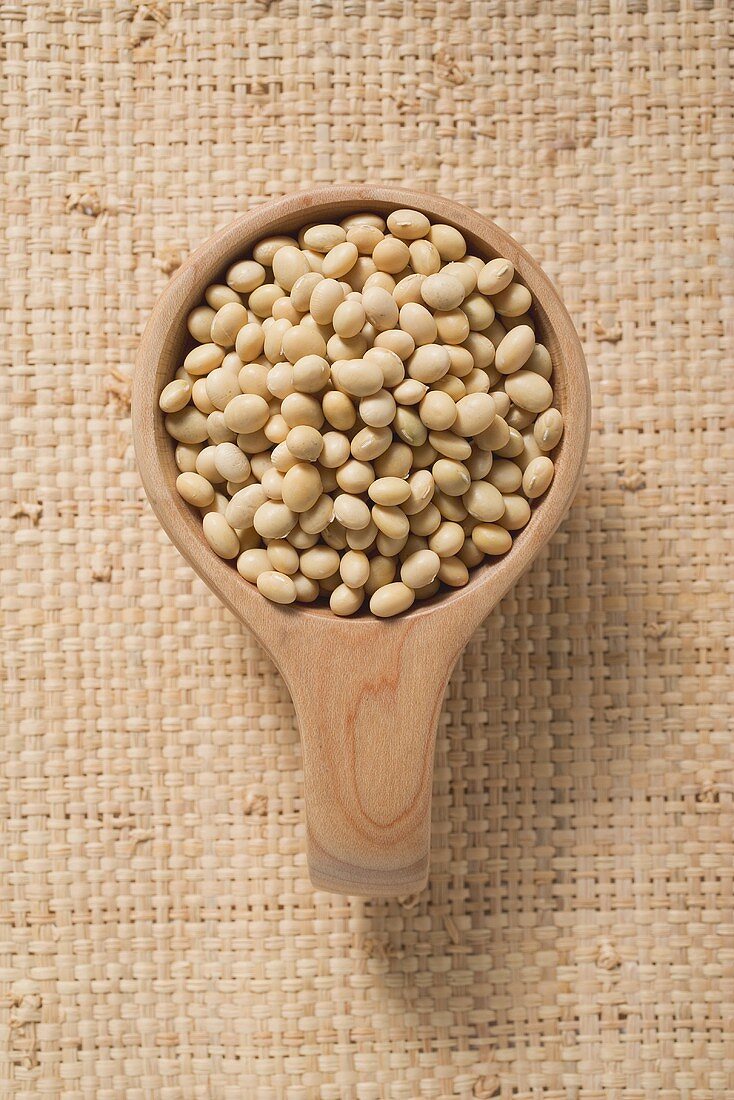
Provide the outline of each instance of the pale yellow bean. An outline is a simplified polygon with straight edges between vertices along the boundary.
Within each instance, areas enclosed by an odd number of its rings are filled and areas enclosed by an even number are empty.
[[[406,374],[402,359],[394,352],[386,348],[375,347],[367,350],[364,355],[364,362],[377,365],[381,370],[384,386],[390,388],[400,383]]]
[[[364,601],[365,596],[363,588],[340,584],[331,592],[329,601],[330,611],[339,616],[349,616],[359,610]]]
[[[415,273],[428,277],[438,273],[441,268],[441,257],[435,246],[425,239],[412,241],[409,246],[410,260],[410,265]]]
[[[196,507],[207,507],[214,501],[214,490],[212,484],[201,474],[193,472],[183,472],[176,478],[176,487],[179,494],[186,502]]]
[[[438,575],[438,579],[451,587],[462,587],[468,583],[468,569],[460,557],[446,557],[441,559],[441,564]]]
[[[408,264],[410,257],[408,246],[401,240],[393,236],[386,236],[377,243],[372,253],[372,258],[378,270],[394,275],[403,270]]]
[[[294,327],[288,319],[275,320],[268,318],[263,327],[265,335],[263,352],[266,358],[271,364],[275,365],[283,359],[283,339],[286,332]]]
[[[296,587],[291,577],[273,570],[268,570],[260,573],[257,578],[257,587],[260,593],[272,602],[285,605],[295,602],[296,598]]]
[[[382,585],[375,590],[370,599],[369,608],[373,615],[382,618],[390,617],[408,610],[414,601],[415,595],[412,589],[403,582],[393,582]]]
[[[538,374],[522,369],[505,378],[505,391],[513,402],[528,412],[539,413],[544,411],[550,406],[553,399],[553,391],[548,381]]]
[[[160,395],[159,402],[159,406],[162,411],[166,413],[176,413],[185,407],[188,403],[191,396],[191,392],[192,388],[189,382],[183,379],[175,379],[166,385]]]
[[[435,462],[432,468],[432,472],[435,483],[440,490],[450,496],[462,496],[468,489],[471,483],[471,477],[465,466],[460,462],[453,459],[441,458]]]
[[[453,345],[448,344],[447,349],[450,360],[449,375],[462,379],[468,375],[475,369],[473,357],[470,352],[465,346]]]
[[[449,354],[445,346],[431,343],[417,347],[406,363],[408,373],[411,377],[425,384],[429,384],[438,380],[447,373],[451,362]]]
[[[243,482],[249,477],[251,470],[250,462],[236,444],[231,442],[225,442],[220,444],[215,448],[214,463],[217,470],[222,479],[235,483]]]
[[[375,394],[361,399],[359,405],[359,414],[366,426],[377,428],[383,428],[392,423],[396,410],[396,400],[389,391],[382,389]]]
[[[433,498],[433,502],[438,509],[444,519],[450,520],[456,522],[461,522],[467,518],[468,513],[460,496],[450,496],[437,489]]]
[[[285,235],[274,235],[262,239],[256,243],[252,250],[253,259],[258,263],[266,267],[272,267],[274,257],[278,250],[284,247],[291,246],[297,247],[298,242],[295,238]]]
[[[357,496],[347,493],[342,493],[334,498],[334,515],[346,530],[361,530],[367,527],[370,522],[370,510],[367,504]]]
[[[235,342],[236,353],[243,362],[247,363],[257,358],[262,353],[264,345],[264,332],[262,326],[259,322],[248,322],[238,331]]]
[[[246,260],[237,262],[228,269],[226,276],[226,281],[233,290],[242,293],[249,293],[265,282],[266,274],[265,269],[259,262]]]
[[[299,519],[301,529],[308,534],[317,534],[324,530],[334,520],[334,503],[332,497],[324,493],[319,498],[312,507],[300,514]]]
[[[323,262],[322,273],[326,279],[340,279],[349,272],[356,262],[359,254],[356,245],[346,241],[335,246],[326,253]]]
[[[213,444],[229,441],[233,442],[236,441],[237,435],[225,426],[223,411],[216,410],[207,416],[206,421],[206,429],[210,439]]]
[[[223,515],[215,511],[210,511],[203,518],[203,533],[210,547],[218,556],[228,560],[237,557],[240,551],[239,540],[235,530],[231,527]]]
[[[192,386],[191,393],[191,398],[193,403],[196,408],[207,416],[211,413],[215,411],[215,407],[208,396],[206,388],[206,378],[202,377],[195,380]]]
[[[267,402],[260,396],[253,394],[242,394],[233,398],[226,406],[224,410],[224,417],[225,423],[229,429],[238,433],[251,433],[259,431],[267,422],[270,416],[270,412]]]
[[[523,444],[523,451],[515,460],[520,469],[524,472],[528,465],[535,459],[541,457],[543,453],[537,443],[534,434],[532,424],[522,432]]]
[[[438,251],[442,261],[458,261],[466,254],[466,242],[462,234],[452,226],[444,224],[434,224],[429,228],[428,238]]]
[[[520,488],[523,478],[523,472],[516,463],[508,459],[499,457],[495,459],[486,480],[502,494],[513,494]]]
[[[401,508],[375,504],[371,511],[371,516],[379,531],[385,534],[388,538],[399,539],[407,537],[410,529],[408,517]]]
[[[449,373],[431,385],[433,392],[439,392],[448,394],[455,403],[466,395],[466,388],[460,379],[454,376]]]
[[[298,572],[292,578],[296,591],[296,598],[299,603],[309,603],[313,602],[318,598],[320,590],[318,582],[304,576],[302,573]]]
[[[398,329],[378,333],[375,339],[374,347],[389,350],[395,354],[404,362],[412,353],[415,349],[415,342],[412,336],[408,333]]]
[[[524,448],[524,442],[522,436],[518,430],[513,427],[509,427],[509,438],[505,446],[493,448],[495,455],[502,458],[513,459],[519,456],[522,452]]]
[[[411,378],[407,378],[396,386],[393,391],[393,396],[397,403],[401,405],[418,405],[428,393],[428,387],[423,383]]]
[[[322,402],[323,414],[332,426],[341,431],[347,431],[353,427],[356,421],[356,411],[352,402],[347,394],[337,391],[331,391],[323,395]]]
[[[388,427],[365,427],[356,434],[351,441],[351,452],[354,458],[360,461],[370,462],[385,452],[392,442],[392,430]]]
[[[375,479],[373,466],[368,462],[363,462],[352,458],[337,470],[336,477],[338,486],[346,492],[356,494],[366,492],[371,484]]]
[[[382,240],[384,235],[381,229],[369,224],[354,224],[347,228],[346,235],[347,241],[354,244],[358,249],[361,254],[367,254],[371,255],[378,243]]]
[[[442,518],[440,511],[431,501],[418,512],[409,517],[410,530],[414,534],[425,537],[430,536],[440,525]]]
[[[252,583],[256,583],[260,574],[270,570],[272,567],[267,551],[262,548],[255,547],[247,549],[239,555],[237,562],[237,569],[241,576]]]
[[[340,559],[336,549],[328,546],[315,546],[302,553],[300,560],[300,571],[307,577],[320,581],[338,572]]]
[[[307,425],[320,430],[324,419],[320,401],[311,395],[299,393],[292,393],[283,399],[281,406],[281,414],[290,428],[300,425]]]
[[[248,323],[248,313],[246,307],[239,302],[229,302],[220,308],[212,321],[210,333],[213,342],[225,348],[234,346],[238,332]]]
[[[371,257],[360,254],[352,267],[343,278],[352,291],[361,291],[364,287],[367,281],[373,274],[377,274],[377,268]]]
[[[338,306],[333,317],[333,326],[335,333],[343,339],[347,339],[357,335],[361,331],[366,319],[365,309],[360,301],[347,299]]]
[[[345,299],[345,292],[339,282],[332,278],[324,278],[312,290],[309,305],[311,315],[318,324],[327,325],[331,323],[336,309]]]
[[[457,434],[463,436],[477,436],[486,430],[491,424],[495,417],[495,407],[493,398],[489,393],[479,392],[470,392],[456,403],[456,415],[452,430]]]
[[[495,356],[495,348],[493,343],[483,333],[477,332],[471,332],[461,346],[467,350],[472,356],[475,368],[482,369],[486,369],[493,364]]]
[[[427,306],[434,310],[445,311],[454,310],[464,302],[465,295],[464,286],[458,278],[444,272],[428,275],[420,287],[421,295]],[[474,295],[470,295],[469,299],[470,303]],[[465,316],[469,317],[464,310]]]
[[[375,541],[378,534],[378,530],[371,518],[370,523],[364,528],[360,530],[346,530],[346,537],[347,543],[351,549],[365,551],[371,548]]]
[[[506,420],[509,426],[521,432],[533,423],[537,414],[533,412],[513,404],[507,413]]]
[[[510,429],[506,422],[501,415],[496,415],[488,428],[474,438],[474,442],[479,449],[486,452],[497,451],[506,446],[510,440]],[[493,394],[493,400],[497,400],[500,394]]]
[[[174,451],[175,462],[180,472],[196,472],[196,461],[198,456],[201,451],[201,444],[192,445],[183,443],[178,443]]]
[[[387,227],[394,236],[403,240],[411,241],[427,236],[431,226],[429,219],[422,213],[416,210],[407,208],[393,211],[387,217]]]
[[[552,451],[560,441],[563,433],[564,424],[562,415],[556,408],[550,408],[537,417],[534,426],[534,433],[536,441],[540,449],[545,452]]]
[[[391,293],[379,286],[372,286],[363,290],[362,295],[362,304],[366,318],[375,328],[379,332],[392,329],[397,325],[399,313],[398,306]]]
[[[519,316],[527,312],[531,305],[532,299],[530,291],[524,286],[516,282],[512,282],[498,293],[493,293],[492,302],[496,311],[500,316],[511,317]]]
[[[457,405],[448,393],[437,390],[430,390],[421,401],[419,407],[419,414],[422,421],[430,430],[442,431],[451,428],[457,417]]]
[[[366,338],[360,332],[356,336],[348,338],[339,337],[336,333],[328,340],[326,347],[327,354],[334,366],[335,361],[342,360],[349,361],[359,359],[368,351]]]
[[[258,318],[266,318],[272,315],[272,309],[274,304],[278,299],[286,296],[286,292],[277,284],[271,283],[267,283],[257,288],[249,295],[248,305],[249,310]]]
[[[466,438],[460,436],[451,431],[431,431],[428,438],[431,445],[441,456],[458,461],[462,461],[470,456],[473,448]]]
[[[510,330],[502,340],[497,348],[494,363],[497,370],[502,374],[507,375],[516,372],[526,364],[535,347],[535,338],[533,330],[524,324]]]
[[[465,534],[460,524],[455,522],[446,521],[441,523],[439,527],[431,534],[428,540],[429,550],[436,554],[439,558],[446,558],[455,556],[464,544]]]
[[[294,513],[304,512],[313,507],[322,494],[322,482],[317,468],[309,463],[297,463],[285,473],[282,489],[282,495],[283,503]]]
[[[482,522],[493,522],[497,520],[504,514],[505,506],[501,492],[492,484],[486,481],[473,481],[462,499],[469,514]]]
[[[493,455],[491,451],[483,451],[477,448],[473,448],[471,455],[464,461],[473,481],[479,481],[485,478],[492,466],[493,462]]]
[[[225,514],[228,522],[232,527],[238,529],[249,528],[253,526],[255,513],[268,499],[265,491],[261,485],[255,483],[244,487],[233,496],[227,505]]]
[[[431,584],[438,574],[441,562],[439,555],[435,551],[428,549],[421,549],[405,558],[401,568],[401,579],[410,589],[417,590]]]
[[[217,312],[208,305],[201,305],[196,307],[188,314],[187,321],[187,327],[190,334],[198,343],[205,343],[211,340],[211,324]]]
[[[224,358],[225,352],[219,345],[212,343],[205,343],[194,348],[187,355],[183,364],[184,368],[188,375],[195,377],[204,376],[214,369],[220,366]]]
[[[340,563],[340,574],[343,582],[351,588],[362,588],[368,580],[370,572],[370,563],[368,557],[363,551],[349,550],[342,557]]]
[[[286,540],[272,540],[267,547],[267,553],[272,569],[283,574],[291,575],[297,572],[299,567],[299,556],[297,550]]]
[[[546,456],[542,456],[533,459],[525,469],[522,480],[522,487],[525,494],[531,500],[538,498],[545,493],[551,483],[554,473],[554,465],[551,459]]]
[[[265,539],[281,539],[286,537],[296,524],[297,520],[297,514],[283,502],[267,500],[255,512],[253,523],[254,529]]]
[[[339,244],[343,243],[347,238],[346,231],[342,226],[330,223],[321,223],[308,227],[299,234],[299,244],[320,253],[327,253]]]
[[[376,393],[383,388],[384,378],[382,367],[373,359],[352,359],[340,363],[338,373],[339,386],[352,396],[363,397]]]
[[[465,297],[461,305],[462,310],[467,318],[472,331],[481,331],[486,329],[491,325],[495,315],[495,311],[491,301],[477,291]]]
[[[268,498],[272,500],[282,500],[282,488],[285,474],[273,466],[268,469],[264,472],[261,478],[260,483]]]
[[[318,393],[327,385],[330,375],[330,367],[328,362],[321,354],[309,353],[294,361],[292,375],[294,388],[299,392],[311,394]]]
[[[303,530],[299,524],[297,524],[285,538],[295,547],[300,550],[309,549],[319,543],[319,538],[318,534],[310,534]]]
[[[550,380],[552,373],[552,362],[550,354],[544,344],[536,343],[529,357],[524,365],[524,369],[532,371],[540,375],[546,380]]]
[[[410,472],[413,460],[413,453],[412,448],[402,441],[394,440],[386,451],[375,460],[374,464],[375,472],[379,478],[394,477],[401,479],[406,478]]]
[[[210,307],[216,311],[229,302],[237,303],[241,304],[241,299],[238,293],[228,286],[223,284],[212,284],[205,290],[205,300]]]
[[[518,530],[525,526],[530,519],[531,511],[529,503],[524,497],[517,494],[505,494],[503,497],[505,505],[505,510],[502,517],[498,521],[500,525],[510,531]]]
[[[285,441],[289,451],[296,458],[302,461],[315,462],[322,453],[324,442],[321,433],[316,429],[308,425],[298,425],[288,431]]]
[[[403,512],[409,516],[415,516],[429,505],[435,493],[435,482],[432,474],[428,469],[417,470],[408,477],[407,482],[409,490],[409,494],[401,504]]]
[[[477,272],[471,264],[462,261],[449,263],[442,269],[444,274],[457,278],[462,284],[465,295],[472,293],[477,287]]]
[[[370,485],[368,493],[372,501],[377,504],[392,507],[399,505],[407,501],[411,494],[411,489],[409,483],[401,478],[388,476],[377,479]]]
[[[409,301],[402,306],[399,311],[399,321],[400,329],[409,334],[414,340],[416,347],[424,345],[431,345],[435,342],[437,335],[437,327],[436,322],[432,314],[424,305]]]
[[[468,319],[462,310],[457,307],[444,312],[435,312],[434,317],[437,328],[438,338],[445,343],[453,345],[461,345],[470,335],[469,323]]]
[[[378,555],[370,560],[370,569],[369,576],[364,586],[366,595],[371,597],[377,590],[384,587],[392,582],[396,574],[397,567],[395,561],[391,558],[386,557],[382,555]]]
[[[207,417],[195,407],[189,405],[178,411],[167,415],[165,419],[166,430],[171,437],[180,443],[193,444],[204,442],[208,437]]]
[[[392,427],[399,439],[413,447],[420,446],[427,438],[427,429],[414,409],[398,405]]]
[[[497,295],[511,284],[515,273],[515,269],[511,262],[503,258],[499,257],[488,262],[479,272],[477,278],[477,287],[482,294]]]

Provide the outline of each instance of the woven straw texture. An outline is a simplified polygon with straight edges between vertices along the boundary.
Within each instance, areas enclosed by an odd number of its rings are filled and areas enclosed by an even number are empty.
[[[727,1100],[734,1095],[734,781],[732,767],[732,571],[734,427],[732,423],[733,215],[732,8],[719,0],[491,0],[275,0],[271,3],[113,0],[5,2],[1,111],[5,164],[0,278],[3,427],[0,444],[5,703],[0,765],[0,1096],[31,1100],[445,1100]],[[437,745],[432,880],[425,894],[396,901],[358,901],[312,891],[305,870],[299,746],[291,701],[268,658],[185,566],[156,525],[136,475],[130,440],[129,381],[139,333],[154,300],[186,252],[247,206],[306,185],[369,180],[438,191],[489,214],[531,250],[560,286],[586,349],[596,405],[586,482],[563,529],[469,645],[449,687]]]

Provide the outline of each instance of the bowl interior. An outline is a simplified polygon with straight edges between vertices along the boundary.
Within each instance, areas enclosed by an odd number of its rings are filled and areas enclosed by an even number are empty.
[[[202,301],[205,288],[212,282],[223,281],[226,270],[236,260],[246,257],[254,244],[265,235],[293,232],[310,223],[334,220],[365,210],[385,215],[395,208],[410,207],[421,210],[432,220],[451,224],[464,234],[471,251],[489,260],[499,255],[513,261],[517,277],[533,294],[533,314],[538,335],[550,352],[553,368],[554,403],[564,416],[564,436],[553,454],[556,472],[550,489],[533,508],[531,520],[514,538],[512,548],[501,558],[489,560],[472,570],[465,588],[441,592],[398,618],[421,616],[439,605],[469,598],[490,584],[498,600],[554,531],[571,502],[583,468],[589,433],[589,401],[588,380],[582,350],[572,323],[552,283],[535,262],[506,232],[470,209],[437,196],[394,189],[344,186],[299,193],[256,208],[211,237],[183,264],[157,302],[142,339],[136,369],[133,396],[133,427],[140,469],[151,504],[170,537],[210,587],[240,616],[247,619],[250,598],[265,603],[256,588],[239,575],[232,564],[217,558],[204,539],[200,515],[179,497],[174,487],[178,471],[174,459],[174,443],[165,431],[164,418],[158,407],[158,395],[177,370],[192,342],[185,325],[188,312]],[[333,617],[327,606],[293,605],[283,612]],[[364,610],[344,622],[372,617]]]

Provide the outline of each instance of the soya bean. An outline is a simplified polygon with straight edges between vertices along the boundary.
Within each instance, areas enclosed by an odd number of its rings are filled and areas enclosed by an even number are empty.
[[[248,322],[238,331],[235,342],[235,350],[240,359],[246,363],[256,358],[262,353],[264,345],[264,332],[262,326],[259,322]]]
[[[437,326],[435,320],[430,312],[424,305],[408,301],[399,309],[399,320],[400,328],[412,337],[417,347],[434,343],[437,336]]]
[[[211,325],[211,341],[225,348],[234,346],[237,334],[248,322],[248,311],[240,302],[229,302],[220,308],[216,313]]]
[[[447,348],[450,360],[449,375],[462,379],[471,373],[475,369],[473,356],[466,346],[448,345]]]
[[[409,518],[410,529],[412,533],[425,537],[430,536],[439,526],[442,521],[441,513],[437,507],[431,502]]]
[[[397,325],[399,312],[395,299],[388,291],[379,286],[372,286],[362,291],[362,305],[367,319],[375,328],[379,332],[393,328]]]
[[[260,484],[251,484],[238,491],[228,503],[225,514],[228,522],[232,527],[238,529],[249,528],[253,526],[255,513],[268,499],[265,491]]]
[[[260,483],[268,498],[272,500],[282,500],[282,488],[285,474],[274,467],[271,467],[262,475]]]
[[[493,485],[485,481],[473,481],[462,499],[469,515],[483,522],[493,522],[503,515],[505,507],[501,492]]]
[[[524,365],[524,369],[532,371],[540,375],[547,380],[551,379],[552,371],[552,363],[550,354],[544,344],[536,343],[529,357]]]
[[[529,412],[539,413],[545,411],[550,405],[553,399],[553,391],[549,383],[541,376],[531,371],[520,370],[508,376],[505,381],[505,391],[514,403]]]
[[[283,503],[295,513],[301,513],[311,508],[322,495],[322,482],[317,468],[309,463],[297,463],[285,473],[282,489],[282,495]]]
[[[319,392],[327,385],[330,375],[330,369],[328,361],[319,354],[309,353],[294,361],[292,375],[294,388],[300,392],[310,394]]]
[[[207,415],[215,411],[215,407],[209,399],[206,389],[206,379],[202,377],[195,380],[192,387],[191,394],[191,398],[194,405],[198,410]]]
[[[511,405],[510,399],[504,391],[505,390],[492,390],[493,399],[495,403],[496,413],[498,417],[506,417]]]
[[[455,556],[464,544],[465,534],[459,523],[453,522],[442,522],[435,532],[430,535],[428,542],[429,549],[435,553],[439,558],[447,558]]]
[[[270,411],[267,403],[263,398],[253,394],[242,394],[233,398],[224,409],[224,417],[225,423],[229,429],[238,433],[253,433],[264,427],[270,416]]]
[[[468,569],[462,560],[458,557],[446,557],[441,559],[441,564],[438,575],[439,580],[451,587],[462,587],[468,583]]]
[[[226,281],[233,290],[242,293],[249,293],[265,282],[266,274],[265,268],[261,264],[254,261],[240,261],[229,268],[226,275]]]
[[[191,384],[187,381],[183,379],[175,379],[164,387],[159,399],[159,406],[162,411],[166,413],[174,413],[179,411],[185,407],[188,403],[191,395]]]
[[[257,578],[257,586],[262,595],[274,603],[286,605],[296,601],[296,587],[291,577],[273,570],[268,570],[260,573]]]
[[[356,412],[352,402],[347,394],[337,391],[332,391],[325,394],[322,401],[323,414],[332,426],[341,431],[346,431],[352,428],[356,421]]]
[[[382,373],[384,387],[389,388],[395,386],[405,377],[405,370],[403,362],[397,354],[386,348],[369,348],[364,355],[364,360],[369,363],[378,365]]]
[[[441,258],[437,249],[427,240],[422,239],[413,241],[409,246],[410,265],[415,273],[423,275],[427,277],[438,273],[441,267]]]
[[[535,338],[533,330],[527,326],[521,325],[508,332],[497,347],[494,363],[497,370],[502,374],[512,374],[524,366],[532,353],[535,346]]]
[[[300,425],[308,425],[317,429],[321,428],[324,419],[320,401],[312,396],[300,393],[292,393],[282,400],[281,407],[281,414],[290,428]]]
[[[344,277],[344,281],[348,284],[352,291],[361,291],[370,276],[377,273],[377,269],[372,257],[361,255]]]
[[[386,557],[382,555],[378,555],[370,560],[370,570],[368,579],[364,586],[366,595],[370,597],[380,588],[384,587],[392,582],[396,574],[396,564],[394,559]]]
[[[493,456],[491,451],[483,451],[477,448],[472,450],[471,455],[463,461],[470,473],[472,481],[479,481],[485,478],[491,468],[493,461]]]
[[[210,482],[198,473],[192,472],[185,472],[178,475],[176,482],[176,487],[179,494],[186,502],[196,507],[207,507],[214,501],[214,490]]]
[[[362,588],[368,580],[370,572],[370,562],[365,552],[354,550],[349,550],[342,557],[340,563],[340,575],[345,584],[352,588]]]
[[[404,305],[411,303],[416,304],[423,304],[421,292],[421,287],[426,278],[424,274],[414,273],[404,277],[396,284],[392,293],[393,300],[398,309],[402,309]]]
[[[263,353],[270,363],[276,364],[283,359],[283,338],[286,332],[294,326],[286,319],[275,320],[268,318],[263,327],[265,334]]]
[[[299,425],[289,430],[285,441],[289,451],[296,458],[302,461],[315,462],[321,455],[324,443],[321,433],[316,429],[308,425]]]
[[[466,254],[466,241],[460,232],[453,227],[445,224],[436,224],[429,227],[428,238],[438,251],[442,261],[457,261]]]
[[[216,312],[227,303],[232,302],[241,304],[241,299],[238,293],[228,286],[221,284],[212,284],[205,290],[205,298],[208,305]]]
[[[471,483],[470,473],[462,463],[452,459],[441,458],[434,463],[432,470],[434,481],[440,490],[450,496],[462,496],[468,489]]]
[[[513,317],[526,313],[530,307],[532,299],[529,291],[522,284],[512,282],[498,293],[493,293],[492,302],[497,313],[502,316]]]
[[[497,524],[491,523],[480,523],[473,528],[471,536],[473,543],[482,553],[495,556],[506,553],[512,546],[512,537],[509,531]]]
[[[326,253],[323,262],[322,273],[326,279],[340,279],[349,272],[356,262],[359,254],[356,245],[346,241],[335,246]]]
[[[357,496],[347,493],[342,493],[334,498],[334,515],[346,530],[361,530],[368,526],[370,519],[370,510],[366,503]]]
[[[262,573],[271,569],[272,567],[267,551],[261,548],[249,548],[239,555],[237,562],[237,567],[238,571],[244,578],[252,583],[256,583],[258,576]]]
[[[210,439],[213,444],[230,441],[232,442],[236,441],[237,434],[228,429],[224,421],[224,413],[218,409],[214,412],[208,415],[206,419],[207,431]]]
[[[284,333],[282,339],[282,348],[283,354],[290,362],[295,364],[299,359],[308,356],[318,356],[323,357],[326,352],[327,345],[321,333],[316,329],[302,323],[296,326],[290,326]]]
[[[240,551],[239,540],[235,530],[231,527],[223,515],[212,510],[203,517],[203,533],[211,549],[219,556],[225,559],[232,559],[238,556]]]
[[[389,427],[365,427],[354,436],[351,442],[351,452],[355,459],[369,462],[385,452],[392,442],[392,433]]]
[[[196,459],[202,448],[200,444],[194,445],[180,443],[176,446],[174,454],[177,467],[181,472],[196,472]]]
[[[206,375],[222,363],[225,353],[224,349],[214,343],[204,343],[191,350],[186,357],[183,365],[186,372],[191,376],[197,377]]]
[[[489,427],[495,417],[495,407],[493,398],[490,394],[481,392],[471,392],[457,402],[456,407],[457,413],[453,427],[455,433],[462,436],[474,436],[479,435]]]
[[[404,240],[412,241],[426,236],[430,228],[430,221],[423,213],[412,209],[399,209],[390,213],[387,218],[387,227],[394,236]]]
[[[477,275],[477,287],[480,292],[487,295],[494,295],[498,294],[511,284],[516,272],[511,262],[503,258],[499,257],[488,262]]]
[[[429,436],[429,443],[441,456],[458,461],[461,461],[471,456],[472,447],[468,440],[450,431],[430,431]]]
[[[311,315],[318,324],[327,325],[331,323],[337,307],[344,301],[345,293],[340,283],[332,278],[324,278],[312,290],[309,306]]]
[[[333,327],[336,334],[345,339],[355,336],[361,331],[366,319],[365,310],[361,302],[353,300],[345,300],[336,309],[333,319]]]
[[[251,471],[250,461],[235,443],[229,442],[220,443],[215,449],[214,462],[216,468],[222,479],[236,483],[244,482],[249,476]]]
[[[397,329],[379,333],[375,339],[374,347],[389,350],[395,354],[404,362],[415,349],[415,342],[412,336],[407,332]]]
[[[507,414],[506,419],[509,426],[521,432],[534,422],[536,414],[520,407],[516,405],[511,405]]]
[[[393,236],[388,236],[379,241],[372,252],[372,258],[378,270],[392,274],[396,274],[404,269],[409,262],[410,256],[408,246],[402,241]]]
[[[280,539],[285,538],[295,525],[297,521],[297,514],[281,501],[272,501],[268,500],[259,507],[255,513],[253,524],[256,530],[263,538],[272,539]]]
[[[466,388],[460,379],[450,374],[447,374],[432,385],[432,391],[448,394],[455,403],[466,395]]]
[[[493,448],[495,455],[504,458],[508,458],[512,459],[518,457],[522,452],[524,448],[524,444],[522,436],[518,430],[513,427],[508,427],[509,437],[507,444],[499,448]]]
[[[377,479],[369,486],[368,493],[371,499],[377,504],[391,507],[404,503],[411,494],[410,486],[407,481],[397,477],[388,476]]]
[[[390,477],[405,478],[410,472],[413,460],[413,450],[405,443],[395,439],[386,451],[375,460],[374,464],[375,472],[379,478]]]
[[[522,480],[523,491],[528,498],[532,500],[541,496],[548,488],[553,478],[554,472],[554,465],[551,459],[546,456],[542,456],[533,459],[525,469]]]
[[[493,451],[498,451],[507,445],[510,439],[510,429],[505,420],[500,415],[496,415],[490,426],[481,433],[475,437],[474,441],[479,449],[486,452]],[[493,395],[494,400],[501,395]]]
[[[453,399],[448,394],[438,390],[430,390],[421,401],[419,407],[419,414],[422,421],[430,430],[442,431],[451,427],[457,417],[457,406]]]
[[[298,523],[285,538],[294,546],[300,550],[309,549],[319,543],[319,535],[306,533]]]
[[[384,235],[382,230],[372,225],[360,224],[356,224],[347,228],[346,239],[351,243],[355,244],[361,254],[371,254],[378,243],[382,240]]]
[[[399,539],[407,536],[410,528],[408,518],[404,512],[398,507],[393,507],[376,504],[371,509],[372,518],[378,529],[389,538]]]
[[[197,307],[188,314],[187,321],[187,327],[190,334],[198,343],[207,343],[211,338],[211,324],[217,312],[209,306],[202,305]]]
[[[364,528],[360,530],[346,530],[346,540],[349,547],[355,550],[369,550],[375,542],[378,534],[378,530],[371,518],[369,524]]]
[[[337,470],[336,477],[338,486],[346,492],[356,494],[366,492],[370,484],[375,480],[373,466],[368,462],[363,462],[352,458]]]
[[[502,517],[498,521],[500,525],[510,531],[518,530],[525,526],[530,518],[531,510],[528,501],[522,496],[515,494],[507,494],[503,496],[505,506],[505,510]]]
[[[304,576],[302,573],[298,572],[292,578],[296,591],[296,598],[299,603],[310,603],[318,598],[320,590],[318,582]]]
[[[444,519],[450,520],[456,522],[461,522],[467,518],[468,514],[461,497],[455,496],[450,496],[437,489],[433,498],[433,502],[438,509]]]
[[[296,549],[287,540],[273,540],[268,544],[267,553],[272,569],[284,574],[291,575],[297,572],[299,567],[299,556]]]
[[[408,372],[411,377],[425,384],[429,384],[438,380],[447,373],[450,365],[450,359],[448,351],[444,346],[432,343],[417,347],[408,360],[407,367]]]
[[[377,362],[366,359],[355,359],[339,362],[338,379],[339,386],[349,394],[358,397],[364,397],[378,392],[383,386],[384,379],[382,370]]]
[[[180,443],[189,444],[203,443],[208,437],[207,417],[195,407],[187,406],[181,410],[167,415],[165,419],[166,430],[171,437]]]
[[[231,400],[242,392],[239,380],[239,373],[234,369],[227,366],[221,366],[206,376],[205,383],[206,392],[212,405],[215,410],[223,411]],[[248,393],[252,391],[248,384]],[[243,372],[248,368],[242,367]],[[250,380],[245,378],[246,383]]]
[[[423,588],[431,583],[437,576],[441,562],[440,556],[431,549],[422,549],[408,556],[404,561],[401,568],[401,580],[410,588],[414,590]]]
[[[408,610],[414,601],[415,595],[412,589],[403,582],[392,582],[377,588],[371,596],[369,607],[373,615],[382,618],[390,617]]]
[[[450,311],[461,305],[465,297],[464,285],[454,276],[442,273],[430,274],[421,285],[421,295],[426,304],[432,309],[442,311]]]
[[[365,596],[363,587],[351,587],[346,584],[339,584],[331,593],[329,601],[330,608],[333,613],[340,616],[348,616],[354,614],[361,606],[364,601]]]
[[[523,478],[522,471],[516,463],[504,458],[496,458],[493,463],[492,467],[487,477],[488,482],[501,493],[513,493],[520,488]]]
[[[303,574],[311,579],[322,580],[338,572],[340,559],[337,550],[328,546],[315,546],[302,554],[300,560],[300,569]]]
[[[481,331],[487,329],[494,319],[495,311],[491,302],[479,292],[475,292],[465,297],[462,303],[462,310],[468,319],[471,331]]]
[[[468,319],[461,309],[456,308],[443,312],[435,312],[434,317],[437,328],[438,338],[445,343],[456,345],[462,344],[470,334],[469,323]]]
[[[398,384],[393,391],[393,396],[398,404],[410,406],[419,404],[428,392],[428,387],[423,383],[411,378],[408,378]]]
[[[324,492],[311,507],[299,515],[300,528],[307,534],[317,534],[326,529],[334,518],[334,500]]]
[[[326,253],[348,238],[344,227],[334,224],[326,223],[309,226],[299,234],[299,244],[320,253]]]
[[[472,331],[461,346],[471,354],[475,368],[482,369],[486,369],[493,364],[495,356],[495,351],[494,344],[482,333]]]
[[[444,274],[457,278],[462,284],[465,295],[472,293],[477,287],[477,271],[468,263],[461,261],[448,263],[442,270]]]
[[[550,408],[538,416],[533,428],[535,439],[540,449],[545,452],[552,451],[560,441],[564,426],[562,414],[556,408]]]

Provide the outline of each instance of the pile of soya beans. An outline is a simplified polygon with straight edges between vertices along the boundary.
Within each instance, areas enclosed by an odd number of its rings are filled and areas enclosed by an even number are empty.
[[[472,568],[511,549],[513,535],[531,519],[531,504],[549,487],[555,470],[550,455],[562,435],[563,419],[553,403],[551,354],[535,337],[530,294],[505,258],[486,260],[468,253],[464,236],[449,224],[432,224],[420,211],[400,209],[383,218],[370,212],[348,216],[338,223],[309,225],[294,236],[274,236],[258,241],[248,258],[235,263],[188,316],[188,331],[196,343],[159,397],[168,431],[176,442],[177,488],[183,499],[202,513],[205,540],[267,598],[279,604],[311,603],[324,596],[337,616],[353,615],[366,603],[376,617],[394,616],[441,589],[465,586]]]

